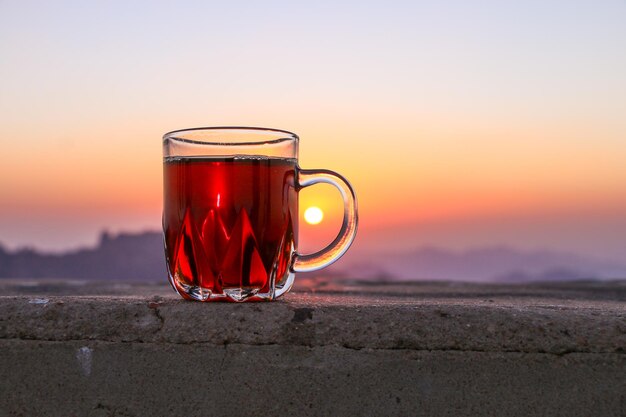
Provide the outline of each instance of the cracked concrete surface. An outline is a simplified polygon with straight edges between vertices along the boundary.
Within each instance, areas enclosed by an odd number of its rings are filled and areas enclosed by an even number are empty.
[[[626,414],[626,284],[622,281],[607,283],[538,284],[521,286],[438,283],[389,284],[304,279],[294,291],[278,302],[241,304],[186,302],[162,285],[46,282],[23,284],[19,281],[0,280],[0,415],[269,415],[279,413],[290,415],[514,415],[621,416]]]

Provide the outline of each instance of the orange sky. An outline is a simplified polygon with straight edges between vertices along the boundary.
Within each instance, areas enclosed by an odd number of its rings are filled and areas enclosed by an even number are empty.
[[[181,11],[192,30],[173,33],[163,30],[175,6],[159,6],[149,10],[114,2],[95,11],[85,6],[0,5],[0,79],[0,240],[10,248],[28,245],[51,251],[95,243],[99,230],[139,230],[160,228],[162,174],[160,137],[167,131],[180,128],[217,125],[265,126],[290,130],[301,136],[300,159],[302,167],[335,169],[350,180],[358,193],[361,225],[355,248],[399,248],[433,243],[453,247],[503,243],[525,247],[544,246],[618,257],[626,256],[626,196],[626,31],[623,24],[626,6],[568,8],[568,1],[548,9],[533,1],[521,6],[405,5],[397,7],[364,4],[356,16],[348,6],[338,6],[331,16],[312,6],[268,7],[241,15],[235,5],[220,5],[224,20],[213,26],[201,24],[202,4]],[[309,250],[331,240],[339,224],[340,204],[337,192],[322,186],[302,192],[301,208],[318,205],[327,217],[318,227],[302,225],[302,247]],[[306,17],[296,24],[287,19],[273,27],[257,17],[279,12],[282,17]],[[239,16],[240,30],[226,24],[234,15]],[[372,21],[384,34],[372,32]],[[89,20],[97,11],[98,21]]]

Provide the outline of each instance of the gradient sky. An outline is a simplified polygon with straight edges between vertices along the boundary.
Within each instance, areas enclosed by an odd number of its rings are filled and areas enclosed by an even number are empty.
[[[159,229],[162,203],[161,134],[171,130],[195,126],[240,125],[275,127],[299,133],[301,167],[335,169],[351,180],[359,196],[361,226],[354,250],[412,248],[427,244],[458,248],[496,244],[528,248],[551,248],[624,259],[626,255],[626,7],[625,1],[294,2],[0,1],[0,243],[9,248],[29,246],[54,252],[96,242],[99,231]],[[315,203],[327,213],[321,226],[301,226],[301,241],[307,250],[331,240],[339,222],[339,194],[323,186],[302,193],[301,209]]]

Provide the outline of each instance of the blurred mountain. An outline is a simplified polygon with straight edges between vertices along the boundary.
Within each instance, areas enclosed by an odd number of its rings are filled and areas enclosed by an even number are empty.
[[[495,282],[563,281],[589,279],[626,279],[626,263],[599,259],[569,253],[545,250],[523,251],[507,247],[490,247],[461,251],[454,251],[438,248],[427,247],[408,252],[376,253],[350,252],[339,262],[320,274],[372,280],[445,280]],[[124,233],[114,236],[104,232],[95,248],[83,249],[62,254],[43,254],[31,249],[26,249],[10,252],[0,246],[0,278],[72,278],[76,279],[166,281],[166,270],[161,232],[147,232],[135,234]]]
[[[163,281],[167,278],[164,254],[162,234],[158,232],[147,232],[136,234],[121,233],[115,237],[103,231],[97,246],[92,249],[83,249],[62,254],[42,254],[30,249],[25,249],[10,253],[0,247],[0,278],[65,278],[111,280],[144,280]]]
[[[525,251],[503,246],[494,246],[461,251],[455,251],[439,248],[427,247],[408,252],[360,254],[359,257],[349,254],[342,263],[342,269],[350,271],[350,275],[365,279],[418,280],[456,280],[482,282],[510,282],[555,281],[618,279],[626,278],[626,263],[594,258],[571,253],[546,250]]]

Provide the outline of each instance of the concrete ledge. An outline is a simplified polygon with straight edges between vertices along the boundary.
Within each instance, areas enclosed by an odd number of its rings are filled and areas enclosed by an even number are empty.
[[[582,415],[623,416],[626,405],[626,286],[623,282],[509,286],[464,285],[443,283],[401,284],[334,283],[322,280],[302,281],[296,291],[278,302],[247,304],[203,304],[180,300],[165,287],[140,284],[123,288],[124,296],[111,284],[44,283],[22,286],[20,281],[4,281],[0,287],[5,295],[0,300],[0,415],[273,415],[280,412],[289,415]]]

